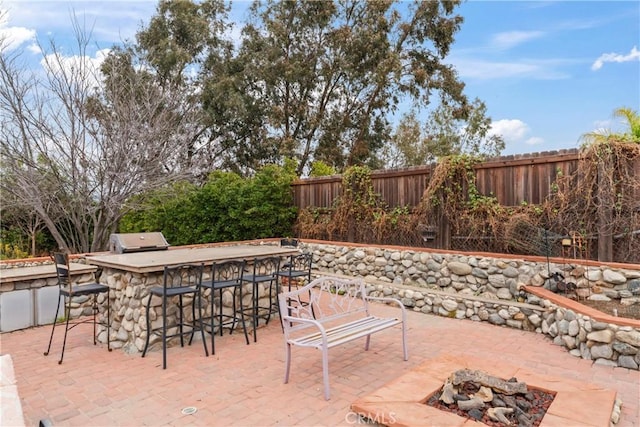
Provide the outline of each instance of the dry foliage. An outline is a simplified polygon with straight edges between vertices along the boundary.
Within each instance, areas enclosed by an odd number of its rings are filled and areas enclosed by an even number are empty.
[[[424,193],[420,205],[411,210],[404,208],[388,209],[374,192],[367,171],[360,171],[356,181],[345,174],[343,196],[337,199],[333,209],[301,211],[297,223],[298,237],[358,242],[423,246],[420,231],[431,226],[441,229],[443,223],[448,223],[452,236],[451,249],[486,252],[562,256],[561,240],[568,237],[581,244],[579,257],[596,257],[598,230],[611,234],[614,240],[614,260],[621,262],[640,262],[640,144],[624,142],[608,142],[587,146],[581,153],[579,165],[575,173],[568,176],[559,176],[547,201],[540,205],[502,206],[493,196],[480,194],[476,188],[474,166],[477,160],[466,156],[449,157],[438,164]],[[599,226],[604,220],[606,227]]]

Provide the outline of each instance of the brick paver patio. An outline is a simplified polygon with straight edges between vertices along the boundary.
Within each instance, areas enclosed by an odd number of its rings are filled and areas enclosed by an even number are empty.
[[[409,370],[431,359],[447,355],[463,355],[516,365],[539,374],[588,383],[616,391],[623,404],[619,427],[640,426],[640,372],[600,365],[574,357],[541,335],[487,324],[410,312],[408,317],[410,361],[403,362],[399,330],[392,329],[372,336],[370,352],[364,352],[361,343],[350,343],[330,351],[331,401],[323,399],[320,353],[306,349],[294,348],[290,384],[283,384],[284,356],[282,333],[277,320],[260,329],[257,342],[246,345],[241,333],[216,338],[216,355],[205,358],[201,342],[185,348],[173,347],[168,351],[168,370],[161,370],[162,352],[156,349],[143,359],[139,355],[127,355],[122,350],[107,351],[105,345],[92,346],[90,326],[71,330],[63,365],[57,363],[61,334],[57,335],[51,356],[43,357],[51,327],[41,327],[0,335],[0,354],[11,354],[26,424],[34,427],[44,418],[54,425],[103,426],[231,426],[299,425],[304,426],[345,426],[358,424],[350,409],[351,403],[375,390]],[[197,407],[197,412],[186,416],[180,411],[187,407]],[[392,316],[393,307],[375,307]]]

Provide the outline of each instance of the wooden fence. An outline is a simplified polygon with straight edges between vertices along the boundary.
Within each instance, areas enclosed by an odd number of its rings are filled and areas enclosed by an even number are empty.
[[[552,193],[559,176],[571,176],[578,170],[580,154],[577,149],[499,157],[491,159],[475,166],[476,186],[481,194],[495,196],[502,206],[518,206],[524,203],[531,204],[542,204]],[[389,208],[402,207],[412,208],[418,206],[435,168],[435,164],[402,169],[373,171],[371,177],[374,190],[386,203]],[[631,255],[627,252],[637,253],[640,242],[640,230],[634,230],[631,236],[613,236],[609,230],[610,219],[615,202],[614,192],[606,186],[599,189],[600,208],[598,212],[598,227],[589,238],[593,240],[595,255],[600,261],[610,261],[617,257],[624,262],[639,260],[640,254]],[[314,208],[332,208],[335,199],[342,194],[342,176],[336,175],[327,177],[312,178],[300,180],[293,184],[294,203],[299,209]],[[434,242],[435,247],[450,249],[454,246],[448,223],[444,218],[440,224],[434,224],[440,233]],[[631,166],[636,176],[640,176],[640,158]],[[632,206],[632,212],[640,212],[640,201],[637,207]],[[614,243],[614,237],[619,239],[619,243]],[[632,191],[636,192],[640,191],[635,186]],[[631,201],[640,199],[640,194]]]
[[[481,194],[495,196],[500,204],[507,206],[517,206],[524,202],[532,204],[541,204],[550,193],[559,173],[567,177],[578,168],[578,149],[560,151],[508,156],[492,159],[476,166],[476,184]],[[371,176],[374,189],[391,208],[402,206],[414,207],[418,205],[428,184],[434,168],[433,164],[402,169],[373,171]],[[341,175],[303,179],[293,183],[294,203],[299,209],[310,208],[329,208],[342,191]]]

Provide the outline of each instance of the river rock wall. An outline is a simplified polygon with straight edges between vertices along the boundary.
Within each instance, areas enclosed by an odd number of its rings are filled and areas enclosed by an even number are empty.
[[[580,313],[559,306],[525,291],[523,285],[547,286],[552,282],[551,273],[560,272],[579,290],[625,298],[639,298],[635,295],[640,277],[640,270],[616,269],[606,266],[597,267],[540,262],[463,254],[433,253],[420,250],[400,249],[307,243],[303,249],[313,253],[316,276],[324,274],[363,278],[368,284],[372,296],[391,296],[400,299],[405,306],[415,311],[454,318],[488,322],[497,326],[510,327],[545,334],[557,345],[565,347],[572,355],[604,364],[638,370],[640,365],[640,328],[600,322]]]

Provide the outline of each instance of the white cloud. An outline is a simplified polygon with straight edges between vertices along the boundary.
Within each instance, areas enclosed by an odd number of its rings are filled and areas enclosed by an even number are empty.
[[[628,62],[637,60],[640,61],[640,52],[635,45],[631,50],[629,54],[626,55],[614,53],[606,53],[597,58],[595,62],[592,64],[591,69],[595,71],[601,69],[605,62],[618,62],[616,63]]]
[[[473,59],[468,57],[452,56],[450,60],[462,78],[471,78],[481,80],[485,80],[511,78],[526,78],[538,80],[555,80],[566,79],[571,77],[568,73],[558,70],[558,66],[566,64],[568,60],[514,60],[509,62],[503,61],[490,61],[479,59]]]
[[[35,30],[19,26],[9,26],[9,11],[5,9],[0,9],[0,47],[8,52],[16,49],[25,43],[30,41],[32,42],[36,39],[36,34]]]
[[[511,144],[524,142],[525,144],[532,145],[542,144],[545,140],[543,138],[534,136],[532,137],[527,137],[531,132],[530,127],[524,122],[518,119],[500,119],[502,120],[492,121],[491,128],[489,131],[489,135],[501,135],[507,144],[511,143]]]
[[[41,64],[45,69],[48,68],[51,72],[58,73],[64,73],[68,75],[82,73],[86,73],[88,87],[96,87],[100,85],[100,77],[99,68],[110,52],[110,49],[103,49],[96,52],[95,57],[81,56],[76,55],[72,56],[62,56],[56,59],[55,54],[50,54],[41,60]]]
[[[527,139],[523,142],[528,145],[539,145],[544,143],[544,139],[540,137],[532,137]]]
[[[519,142],[531,131],[527,124],[517,119],[501,119],[503,120],[493,121],[489,133],[491,135],[502,135],[506,142]]]
[[[27,50],[34,54],[41,54],[42,52],[41,48],[40,47],[37,43],[31,43],[28,47],[27,45]]]
[[[503,32],[495,34],[492,38],[491,43],[492,48],[503,50],[509,49],[516,46],[531,40],[542,37],[546,34],[541,31],[511,31],[509,32]]]

